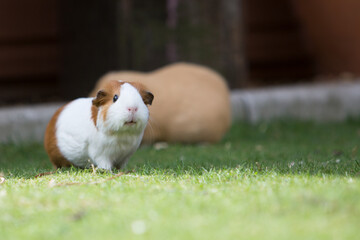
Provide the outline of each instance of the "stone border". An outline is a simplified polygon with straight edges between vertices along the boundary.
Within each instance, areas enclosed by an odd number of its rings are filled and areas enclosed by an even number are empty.
[[[327,121],[342,121],[350,117],[356,117],[360,116],[360,81],[348,83],[323,84],[268,88],[249,90],[233,90],[231,93],[231,102],[234,121],[242,120],[255,123],[261,121],[265,121],[280,118],[291,118],[304,120]],[[50,104],[43,104],[28,106],[21,106],[0,108],[0,142],[41,141],[43,140],[44,131],[49,120],[54,113],[63,103],[54,103]]]
[[[356,117],[360,116],[360,81],[348,82],[329,84],[319,84],[295,86],[281,87],[260,89],[248,90],[236,90],[232,91],[231,96],[232,111],[234,120],[243,120],[255,123],[261,121],[272,120],[278,118],[290,118],[303,120],[326,121],[342,121],[350,117]]]
[[[21,106],[0,108],[0,142],[9,142],[32,141],[42,141],[47,123],[58,108],[64,104],[62,103],[53,103],[51,104],[43,104],[28,106]]]

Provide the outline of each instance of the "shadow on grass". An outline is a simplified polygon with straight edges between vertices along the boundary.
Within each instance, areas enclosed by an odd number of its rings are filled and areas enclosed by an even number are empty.
[[[345,175],[358,177],[360,172],[359,148],[360,144],[360,120],[350,120],[344,123],[330,124],[319,124],[307,122],[282,121],[252,125],[244,123],[235,123],[221,143],[212,145],[186,145],[174,144],[165,149],[157,150],[153,146],[142,147],[135,153],[124,171],[132,171],[137,174],[148,175],[160,172],[173,175],[190,174],[201,174],[207,171],[234,168],[247,169],[258,174],[265,174],[272,171],[282,174],[297,174],[320,175],[324,174],[335,175]],[[41,144],[36,143],[19,145],[13,144],[0,145],[0,169],[8,178],[13,177],[31,178],[42,172],[54,171]],[[90,171],[79,169],[64,169],[63,172]]]

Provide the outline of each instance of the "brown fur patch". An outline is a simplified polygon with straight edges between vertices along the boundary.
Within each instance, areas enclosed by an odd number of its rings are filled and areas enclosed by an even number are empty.
[[[102,109],[103,107],[102,116],[105,121],[108,108],[110,107],[113,101],[113,98],[115,94],[119,94],[121,86],[125,83],[113,80],[104,85],[102,89],[98,91],[97,95],[92,102],[94,107],[95,106],[97,111],[96,114],[96,118],[98,113],[98,109],[101,105]],[[92,107],[92,116],[93,116],[95,109],[94,111]],[[96,121],[94,121],[94,122],[96,126]]]
[[[92,105],[91,110],[91,118],[94,123],[94,124],[96,128],[97,123],[98,109],[95,105]]]
[[[147,105],[151,105],[154,98],[153,94],[151,92],[147,91],[146,87],[142,84],[138,82],[131,82],[130,84],[136,88],[140,94],[142,98],[144,103]]]
[[[44,146],[52,164],[53,164],[56,169],[62,167],[69,167],[72,165],[61,153],[57,145],[56,130],[56,123],[59,116],[62,111],[66,105],[57,110],[50,121],[46,129],[44,140]]]

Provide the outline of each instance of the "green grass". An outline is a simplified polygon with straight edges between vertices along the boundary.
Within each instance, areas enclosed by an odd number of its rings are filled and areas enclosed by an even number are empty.
[[[360,120],[350,120],[345,123],[331,124],[317,124],[309,122],[279,121],[274,123],[253,125],[242,123],[235,124],[221,143],[214,145],[170,145],[167,149],[157,150],[152,147],[141,147],[132,158],[126,170],[131,172],[112,179],[110,173],[72,168],[59,171],[55,174],[34,179],[35,174],[53,170],[40,144],[0,145],[0,171],[7,180],[0,186],[0,239],[174,239],[358,239],[360,231]],[[68,183],[84,183],[81,185],[65,185]]]

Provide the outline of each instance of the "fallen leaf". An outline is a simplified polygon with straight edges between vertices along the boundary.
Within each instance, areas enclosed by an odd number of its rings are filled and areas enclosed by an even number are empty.
[[[334,150],[333,152],[333,156],[335,156],[335,157],[343,155],[343,151],[339,150]]]
[[[86,214],[86,212],[82,210],[81,210],[77,212],[71,216],[71,219],[74,221],[78,221],[82,219]]]
[[[160,150],[168,148],[169,144],[168,146],[168,143],[164,142],[159,142],[154,144],[154,149],[156,150]]]
[[[287,166],[290,168],[292,168],[295,164],[294,160],[293,162],[292,162]]]
[[[226,150],[230,150],[232,146],[231,142],[226,142],[224,146]]]
[[[262,170],[261,164],[259,162],[255,162],[255,163],[257,167],[259,172]]]
[[[352,156],[355,157],[356,156],[358,151],[358,147],[356,145],[352,150]]]
[[[51,175],[55,173],[56,172],[43,172],[45,173],[40,173],[35,176],[34,178],[43,177],[41,176]]]

